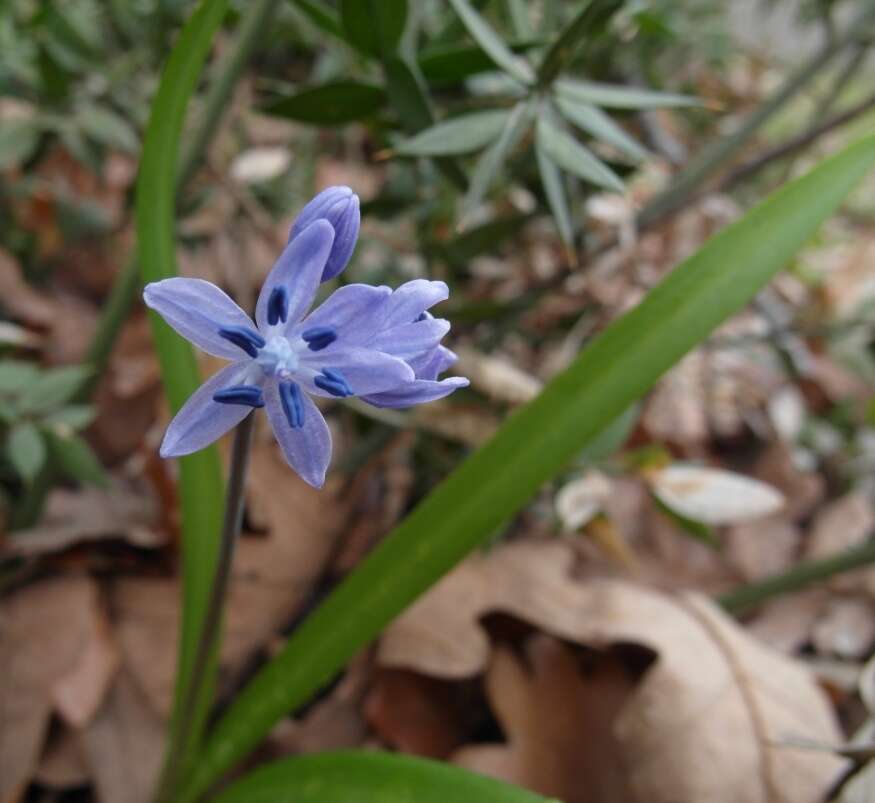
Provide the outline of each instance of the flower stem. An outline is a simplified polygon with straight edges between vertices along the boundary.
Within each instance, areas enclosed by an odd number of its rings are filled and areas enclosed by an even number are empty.
[[[199,702],[203,697],[202,685],[214,683],[207,669],[219,648],[222,616],[230,578],[233,556],[242,523],[245,494],[245,482],[254,427],[255,417],[251,412],[235,429],[231,458],[222,531],[216,568],[206,612],[198,641],[190,680],[179,707],[175,749],[167,754],[156,800],[171,803],[176,785],[184,770],[182,758],[189,754],[190,746],[198,737],[202,729],[206,711],[198,713]]]

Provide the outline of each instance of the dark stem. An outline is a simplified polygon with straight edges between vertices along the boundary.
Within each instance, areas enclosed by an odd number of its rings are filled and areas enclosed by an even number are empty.
[[[861,545],[823,559],[802,562],[785,572],[733,590],[718,597],[719,604],[730,613],[737,615],[782,594],[798,591],[814,583],[823,581],[837,574],[875,563],[875,538]]]
[[[206,672],[219,645],[222,616],[230,578],[233,556],[242,523],[245,495],[245,483],[254,428],[255,416],[251,413],[236,427],[233,442],[223,524],[215,574],[188,684],[182,699],[175,749],[167,758],[157,797],[158,801],[172,801],[172,794],[184,768],[179,759],[187,755],[190,741],[199,729],[195,720],[198,697],[197,690],[201,684],[212,682]]]

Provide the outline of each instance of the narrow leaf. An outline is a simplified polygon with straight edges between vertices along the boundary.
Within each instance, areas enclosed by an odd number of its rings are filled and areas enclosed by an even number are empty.
[[[21,409],[30,413],[37,413],[49,410],[72,399],[76,392],[91,373],[92,369],[88,366],[80,365],[73,365],[49,369],[45,371],[22,392],[19,398],[19,405]]]
[[[82,129],[91,139],[110,148],[133,154],[138,154],[140,146],[138,136],[129,122],[112,109],[94,104],[89,104],[78,111],[77,119]]]
[[[449,0],[470,34],[495,63],[499,67],[511,76],[524,84],[533,84],[535,77],[534,72],[526,61],[516,56],[473,6],[466,0]]]
[[[578,103],[573,103],[560,96],[556,104],[563,117],[584,132],[605,143],[613,146],[636,161],[644,160],[647,156],[647,151],[622,128],[600,109],[590,104]]]
[[[215,803],[475,803],[550,803],[545,798],[523,789],[440,762],[373,751],[342,751],[290,758],[258,769],[233,785],[215,798]]]
[[[570,101],[612,108],[639,109],[692,106],[700,104],[696,98],[682,94],[666,93],[631,87],[582,81],[571,79],[560,79],[555,85],[558,93]]]
[[[561,239],[569,250],[573,249],[574,239],[572,220],[563,176],[540,142],[536,139],[535,146],[535,151],[538,168],[544,190]]]
[[[464,225],[469,216],[476,210],[508,156],[518,144],[530,122],[531,108],[527,102],[519,102],[506,119],[500,134],[493,144],[480,157],[473,173],[468,191],[462,203],[461,216],[461,225]]]
[[[46,446],[43,438],[36,426],[29,422],[22,422],[12,428],[7,438],[6,451],[10,461],[18,474],[28,483],[32,482],[44,465],[46,458]]]
[[[82,482],[104,487],[108,484],[107,477],[99,460],[90,447],[83,439],[76,435],[62,436],[49,432],[48,439],[51,454],[54,462],[62,471],[75,480]]]
[[[429,47],[418,54],[417,63],[428,83],[442,86],[456,84],[472,76],[486,72],[494,72],[496,63],[478,46],[460,45],[454,44]],[[507,45],[513,53],[523,53],[537,45],[537,41],[529,40],[511,42]]]
[[[96,415],[96,409],[90,405],[78,404],[64,407],[50,413],[42,419],[42,423],[49,427],[77,431],[83,429],[93,422]]]
[[[395,149],[398,154],[405,156],[437,156],[462,154],[482,148],[499,136],[510,114],[506,109],[473,112],[441,122],[400,143]]]
[[[536,129],[537,142],[540,149],[561,168],[573,173],[584,180],[607,189],[622,192],[624,188],[622,180],[589,150],[568,133],[553,122],[549,116],[543,115],[539,117]]]
[[[40,373],[34,364],[17,360],[5,360],[0,363],[0,393],[6,394],[20,392],[36,380]]]
[[[39,143],[40,129],[32,119],[14,120],[5,121],[0,128],[0,169],[19,166],[28,160],[34,153]]]
[[[315,26],[328,33],[342,39],[344,38],[344,32],[341,23],[336,14],[323,7],[321,4],[312,0],[292,0],[294,4]]]
[[[386,100],[386,93],[379,87],[351,80],[344,80],[304,90],[296,94],[267,105],[264,110],[268,114],[305,122],[324,125],[338,125],[370,117],[383,106]]]
[[[304,703],[409,604],[510,519],[587,444],[652,387],[659,377],[728,317],[742,308],[789,260],[875,164],[875,135],[869,136],[783,188],[705,244],[647,295],[643,302],[614,322],[531,402],[508,418],[491,440],[473,454],[423,502],[366,558],[293,634],[282,651],[272,659],[234,701],[210,737],[177,803],[189,803],[205,792],[227,770],[253,749],[278,720]]]
[[[407,16],[407,0],[341,0],[341,21],[344,38],[356,48],[365,54],[384,59],[394,54],[404,29]]]
[[[174,214],[176,177],[185,112],[202,71],[215,34],[228,10],[228,0],[203,0],[180,33],[160,80],[144,138],[136,194],[137,251],[143,282],[159,280],[176,275]],[[180,744],[175,734],[179,731],[183,696],[189,685],[195,652],[215,571],[222,510],[223,485],[221,467],[215,446],[180,459],[180,488],[183,580],[179,664],[168,754],[185,763],[194,745]],[[200,373],[191,346],[174,332],[157,314],[150,314],[165,390],[172,410],[177,411],[199,385]],[[204,683],[196,690],[197,702],[193,709],[195,738],[199,734],[212,700],[216,663],[214,659],[206,668]]]

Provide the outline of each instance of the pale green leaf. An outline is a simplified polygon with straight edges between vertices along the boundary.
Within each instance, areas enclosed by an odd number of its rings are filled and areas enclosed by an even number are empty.
[[[535,145],[536,160],[543,188],[561,239],[568,249],[573,248],[574,236],[574,229],[564,179],[561,173],[540,142],[536,140]]]
[[[588,182],[613,191],[622,192],[624,188],[622,180],[587,148],[577,141],[574,137],[554,123],[550,116],[542,114],[539,118],[536,129],[536,137],[539,148],[554,162],[561,168],[574,174]]]
[[[47,411],[67,402],[72,399],[83,383],[91,373],[91,367],[83,365],[75,365],[48,369],[42,372],[38,379],[29,384],[19,397],[19,405],[22,410],[31,413],[38,413]]]
[[[10,461],[18,474],[27,482],[32,482],[45,463],[46,455],[46,445],[44,439],[35,425],[29,422],[21,422],[12,428],[7,436],[6,451]]]
[[[599,108],[590,104],[574,103],[561,96],[557,98],[557,106],[561,114],[571,123],[584,132],[599,140],[616,148],[636,161],[644,160],[647,156],[647,151],[620,126]]]
[[[700,104],[696,98],[681,94],[667,93],[631,87],[568,79],[560,79],[555,84],[557,92],[562,96],[573,102],[596,105],[596,106],[629,109],[639,109],[692,106]]]
[[[442,121],[401,142],[395,149],[400,156],[440,156],[461,154],[477,150],[494,141],[501,133],[510,115],[510,111],[502,109],[479,111]]]

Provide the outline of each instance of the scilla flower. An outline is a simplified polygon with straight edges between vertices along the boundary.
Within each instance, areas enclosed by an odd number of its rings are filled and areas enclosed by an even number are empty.
[[[395,289],[350,283],[334,292],[323,304],[307,315],[321,281],[333,277],[344,268],[352,252],[359,229],[358,199],[349,188],[336,187],[323,191],[306,206],[292,228],[289,243],[268,276],[257,300],[254,323],[221,289],[203,279],[173,278],[146,285],[144,299],[177,332],[208,353],[233,361],[201,386],[176,415],[165,434],[160,451],[163,457],[183,456],[205,447],[236,425],[254,408],[264,407],[287,462],[313,487],[322,487],[331,454],[331,437],[325,419],[310,397],[359,397],[376,406],[405,407],[443,397],[469,382],[462,378],[436,379],[456,359],[453,353],[439,344],[450,324],[431,316],[426,310],[449,296],[447,286],[441,281],[413,280]]]

